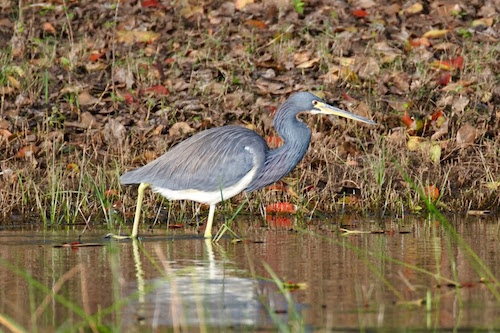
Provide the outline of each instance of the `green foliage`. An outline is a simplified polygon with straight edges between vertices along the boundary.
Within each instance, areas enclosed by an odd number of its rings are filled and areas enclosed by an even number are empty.
[[[299,0],[293,0],[293,6],[296,12],[300,14],[303,14],[304,11],[304,7],[305,3],[303,1]]]
[[[54,11],[55,11],[56,8],[55,5],[50,5],[46,6],[43,6],[41,10],[40,9],[40,14],[41,16],[45,16],[49,14]]]
[[[471,38],[473,34],[472,33],[469,29],[465,28],[459,28],[458,27],[457,32],[462,38]]]

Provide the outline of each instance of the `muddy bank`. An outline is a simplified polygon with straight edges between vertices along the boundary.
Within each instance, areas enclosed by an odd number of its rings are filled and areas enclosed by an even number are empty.
[[[191,134],[215,126],[236,124],[253,128],[274,147],[280,144],[272,127],[273,111],[292,91],[313,90],[329,102],[378,122],[375,128],[333,118],[309,116],[303,119],[313,131],[311,147],[304,160],[282,183],[252,195],[249,210],[260,211],[258,206],[280,201],[290,202],[310,211],[336,212],[343,208],[364,212],[418,212],[425,208],[425,193],[444,211],[465,212],[472,209],[498,211],[500,192],[498,21],[499,3],[479,1],[402,6],[383,1],[363,2],[351,7],[342,2],[317,1],[294,5],[281,0],[255,4],[250,1],[210,2],[195,5],[150,0],[115,4],[99,1],[59,2],[19,7],[3,2],[0,23],[0,93],[1,97],[0,120],[0,205],[3,215],[35,213],[50,221],[73,221],[97,214],[108,216],[110,211],[130,212],[136,191],[119,187],[118,178],[123,171],[143,165]],[[196,209],[190,204],[176,203],[173,207],[189,212]],[[232,200],[234,206],[244,200],[243,195]],[[150,194],[150,208],[159,199]]]

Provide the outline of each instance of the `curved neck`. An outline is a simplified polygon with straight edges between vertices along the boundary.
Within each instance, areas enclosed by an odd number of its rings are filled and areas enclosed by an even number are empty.
[[[279,148],[268,151],[264,165],[257,176],[248,187],[246,191],[251,191],[259,189],[278,181],[292,171],[295,167],[302,159],[307,151],[309,146],[311,135],[310,129],[301,121],[297,119],[297,113],[288,112],[285,103],[278,111],[275,117],[274,122],[275,128],[280,137],[284,140],[284,144]]]

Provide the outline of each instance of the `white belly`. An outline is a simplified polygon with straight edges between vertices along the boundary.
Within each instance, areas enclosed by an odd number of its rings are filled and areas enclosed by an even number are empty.
[[[178,190],[171,190],[167,188],[160,188],[152,186],[152,190],[160,194],[169,200],[190,200],[201,203],[210,204],[215,204],[225,200],[227,200],[243,191],[250,183],[254,177],[257,170],[258,166],[254,165],[254,167],[238,182],[232,186],[212,192],[207,192],[194,189]]]

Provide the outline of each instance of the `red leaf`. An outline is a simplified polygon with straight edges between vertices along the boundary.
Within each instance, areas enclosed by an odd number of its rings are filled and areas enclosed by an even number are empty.
[[[266,137],[266,141],[269,147],[272,148],[276,148],[282,145],[283,144],[283,140],[281,137],[273,135],[270,135]]]
[[[343,93],[343,96],[344,100],[351,102],[356,102],[357,100],[346,93]]]
[[[107,198],[111,198],[119,195],[118,190],[114,189],[109,189],[104,192],[104,196]]]
[[[458,57],[451,59],[451,63],[454,68],[462,69],[464,65],[464,58],[462,56],[458,56]]]
[[[90,61],[95,62],[100,59],[100,58],[104,56],[105,53],[92,53],[90,56]]]
[[[439,110],[437,111],[431,115],[431,119],[432,121],[436,121],[440,116],[443,116],[443,114],[442,110]]]
[[[426,193],[425,193],[429,198],[431,201],[435,202],[439,197],[439,192],[438,188],[434,185],[428,185],[426,189]]]
[[[143,90],[147,93],[150,92],[152,92],[161,95],[165,95],[165,96],[169,95],[169,92],[167,88],[161,85],[154,85],[156,86],[149,87]]]
[[[286,192],[288,191],[286,186],[278,183],[274,184],[273,184],[267,187],[268,190],[273,191],[282,192]]]
[[[20,149],[19,150],[16,154],[15,157],[18,158],[25,158],[32,157],[37,151],[37,147],[33,145],[28,145],[30,146],[25,146]]]
[[[449,73],[444,73],[438,80],[438,84],[441,85],[445,86],[450,82],[451,78],[451,74]]]
[[[260,29],[266,29],[267,27],[266,23],[264,21],[258,20],[247,20],[246,22],[245,20],[245,25],[247,25]]]
[[[268,215],[266,217],[266,221],[270,227],[275,228],[290,228],[292,225],[292,219],[288,217],[284,216]]]
[[[432,62],[431,65],[432,67],[440,69],[449,71],[457,69],[462,69],[464,65],[464,58],[461,56],[447,60],[437,60]]]
[[[171,57],[170,57],[166,59],[165,58],[165,62],[168,64],[171,64],[175,62],[175,58]]]
[[[292,213],[296,212],[296,206],[288,202],[277,202],[279,203],[274,203],[266,206],[266,213]]]
[[[409,39],[409,44],[413,47],[417,47],[421,46],[430,47],[430,43],[428,39],[429,38],[423,37],[421,38]]]
[[[141,2],[141,6],[144,8],[148,8],[151,7],[155,8],[159,7],[159,1],[157,0],[145,0]]]
[[[126,93],[123,97],[126,103],[130,105],[134,103],[134,99],[132,95],[130,93]]]
[[[369,14],[365,11],[367,10],[361,9],[354,9],[356,10],[352,10],[352,14],[356,17],[359,18],[363,18],[367,16]]]
[[[401,120],[407,127],[407,128],[411,128],[412,125],[414,121],[414,119],[413,119],[406,113],[405,113]]]

